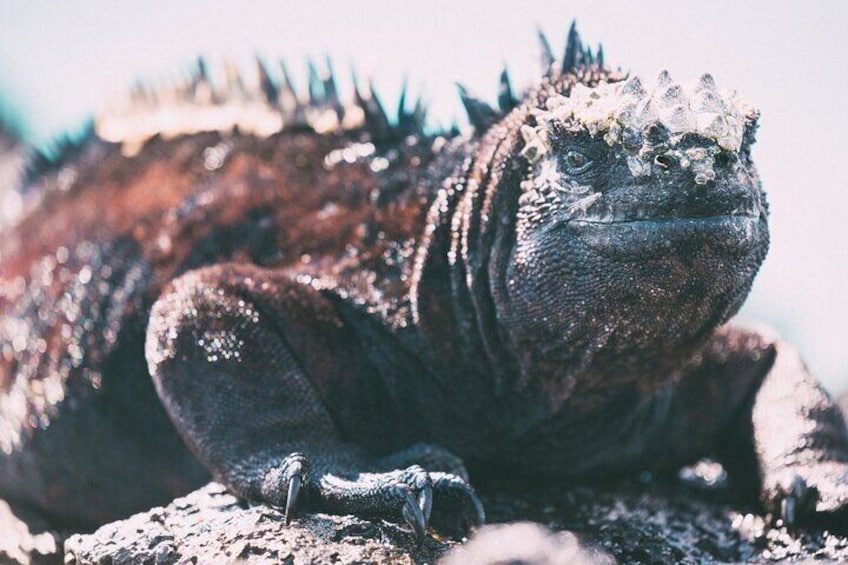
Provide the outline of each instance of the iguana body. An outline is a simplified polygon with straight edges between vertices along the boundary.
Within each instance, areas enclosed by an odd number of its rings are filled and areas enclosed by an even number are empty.
[[[332,79],[311,78],[311,104],[297,103],[287,78],[280,90],[262,73],[263,99],[216,96],[202,72],[190,87],[191,103],[157,104],[98,124],[103,140],[88,140],[74,157],[32,179],[34,205],[4,236],[0,253],[2,302],[0,380],[0,494],[39,509],[65,524],[93,525],[166,500],[200,483],[207,470],[240,496],[286,508],[286,514],[322,510],[406,520],[420,537],[428,523],[445,530],[482,521],[482,510],[466,479],[465,463],[473,473],[563,478],[678,466],[713,454],[786,520],[836,517],[848,504],[846,435],[840,414],[787,345],[769,336],[723,324],[739,307],[768,248],[766,205],[750,156],[757,113],[704,78],[692,87],[677,85],[664,73],[651,90],[606,69],[572,32],[561,69],[552,66],[542,84],[518,102],[503,77],[500,113],[465,95],[475,135],[425,134],[417,109],[391,126],[374,98],[357,93],[355,106],[339,104]],[[168,110],[184,110],[191,118],[175,127]]]

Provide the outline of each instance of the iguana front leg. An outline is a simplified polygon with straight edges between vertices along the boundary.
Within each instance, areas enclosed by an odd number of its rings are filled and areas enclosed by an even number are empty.
[[[800,522],[848,531],[848,435],[841,411],[811,375],[794,347],[773,337],[766,337],[775,351],[775,359],[752,400],[745,408],[729,445],[753,445],[757,469],[761,482],[761,497],[767,509],[790,525]],[[733,453],[725,453],[723,459],[733,461]]]
[[[848,530],[848,435],[841,412],[807,370],[794,348],[771,335],[725,325],[717,331],[712,341],[692,360],[673,390],[662,452],[657,458],[686,459],[702,446],[711,445],[713,454],[724,464],[732,481],[759,490],[761,502],[773,517],[782,519],[787,525],[810,524]]]
[[[369,367],[358,350],[358,342],[328,299],[311,287],[297,283],[287,276],[245,266],[223,265],[188,273],[172,283],[152,309],[146,347],[149,369],[164,405],[188,446],[216,477],[239,496],[285,508],[287,521],[296,509],[348,513],[393,520],[404,519],[421,539],[434,504],[472,524],[482,520],[482,509],[475,493],[456,469],[458,458],[437,447],[418,447],[394,456],[380,457],[367,450],[369,437],[355,437],[356,443],[346,441],[318,388],[336,385],[354,389]]]

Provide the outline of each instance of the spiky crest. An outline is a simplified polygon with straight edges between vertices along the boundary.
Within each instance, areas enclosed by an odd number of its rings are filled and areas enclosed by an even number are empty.
[[[519,103],[513,92],[510,79],[506,68],[505,66],[501,73],[499,81],[498,103],[500,111],[507,114],[510,111]]]
[[[419,97],[409,109],[407,88],[404,82],[395,118],[389,118],[370,81],[365,89],[353,74],[352,102],[345,103],[340,98],[332,62],[328,59],[323,67],[308,61],[306,96],[300,95],[284,62],[280,61],[275,74],[262,58],[257,57],[255,78],[245,77],[232,65],[224,63],[224,85],[216,85],[212,79],[206,59],[198,58],[187,83],[152,89],[137,83],[125,104],[98,115],[84,136],[62,136],[31,159],[28,179],[57,167],[79,151],[90,138],[98,137],[106,141],[121,143],[128,155],[138,151],[147,139],[157,135],[167,138],[204,131],[228,131],[236,128],[243,133],[266,136],[288,128],[310,129],[319,133],[343,130],[361,130],[377,144],[389,145],[409,135],[426,136],[427,107]],[[604,54],[601,46],[595,53],[584,47],[572,21],[562,63],[558,65],[548,41],[540,29],[537,34],[541,49],[541,58],[547,82],[561,82],[567,74],[571,83],[604,80]],[[508,71],[504,67],[498,79],[497,109],[470,93],[465,87],[459,86],[459,96],[476,134],[480,134],[527,98],[529,91],[515,94]],[[443,131],[429,131],[431,135],[455,135],[457,127]]]
[[[545,75],[555,77],[561,74],[576,73],[583,67],[593,67],[604,68],[604,59],[603,48],[600,43],[594,52],[589,46],[584,46],[581,38],[577,30],[576,20],[572,20],[568,34],[565,49],[561,63],[558,68],[549,42],[542,31],[538,31],[541,52],[542,70]]]
[[[540,54],[540,61],[544,73],[548,72],[555,62],[555,58],[550,43],[544,33],[541,29],[537,29],[537,34],[539,42]]]
[[[458,89],[461,101],[466,111],[468,117],[476,133],[481,133],[485,131],[501,118],[501,114],[494,109],[485,102],[471,95],[463,85],[457,84]]]
[[[406,135],[410,135],[424,131],[426,119],[427,109],[421,98],[417,98],[411,111],[406,108],[407,86],[407,82],[404,78],[398,104],[397,113],[397,128]]]
[[[257,57],[256,60],[258,72],[260,88],[265,97],[266,101],[270,104],[276,104],[279,97],[279,90],[277,86],[271,78],[265,64],[261,58]]]
[[[24,189],[29,188],[34,180],[50,172],[57,171],[68,162],[80,154],[90,143],[96,139],[95,128],[93,120],[87,120],[82,127],[76,133],[65,133],[55,138],[47,144],[30,152],[23,175],[24,181],[22,185]]]
[[[583,83],[591,84],[612,76],[604,66],[604,56],[601,44],[594,53],[588,46],[584,48],[574,20],[571,24],[562,63],[558,66],[549,42],[543,31],[539,28],[537,31],[543,75],[549,81],[565,88],[562,92],[567,92],[569,84]],[[482,100],[469,94],[467,89],[460,85],[459,94],[469,120],[476,134],[481,134],[519,104],[520,100],[528,96],[527,92],[517,99],[513,93],[508,71],[504,68],[499,79],[498,102],[497,110]]]
[[[19,145],[23,144],[23,136],[22,132],[23,128],[17,114],[12,108],[8,107],[2,98],[0,98],[0,147],[2,147],[4,141],[10,145]]]
[[[373,83],[369,81],[367,89],[364,93],[360,90],[357,77],[354,72],[352,77],[354,89],[354,95],[356,103],[361,108],[364,113],[365,127],[376,139],[384,139],[391,133],[391,125],[388,116],[385,111],[373,88]]]
[[[576,20],[574,20],[570,27],[567,39],[566,48],[563,58],[561,72],[566,73],[571,72],[583,63],[583,58],[584,52],[582,46],[582,42],[576,27]]]

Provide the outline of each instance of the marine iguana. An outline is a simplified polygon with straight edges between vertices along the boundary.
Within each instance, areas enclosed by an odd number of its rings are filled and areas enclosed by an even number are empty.
[[[676,467],[712,454],[776,516],[790,523],[842,525],[848,504],[846,431],[839,411],[807,371],[792,347],[772,335],[727,324],[744,299],[768,248],[767,204],[750,154],[759,113],[705,75],[691,85],[678,84],[664,71],[653,86],[606,66],[602,50],[586,48],[572,25],[564,56],[557,63],[543,38],[544,77],[538,86],[517,97],[504,71],[496,109],[460,90],[474,133],[428,131],[423,104],[408,110],[404,95],[394,124],[370,89],[355,87],[353,104],[341,102],[332,74],[310,67],[309,103],[300,100],[284,67],[279,83],[262,64],[256,93],[235,78],[222,93],[201,64],[188,88],[153,93],[138,89],[129,108],[100,116],[91,135],[29,171],[24,212],[0,242],[0,495],[68,525],[85,528],[167,500],[202,483],[208,472],[242,498],[284,508],[285,515],[322,510],[406,521],[420,539],[429,525],[448,531],[483,522],[483,510],[467,478],[473,476],[564,478]]]

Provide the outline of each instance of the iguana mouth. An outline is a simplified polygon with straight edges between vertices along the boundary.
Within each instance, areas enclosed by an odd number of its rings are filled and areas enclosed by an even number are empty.
[[[619,219],[611,218],[577,218],[564,222],[568,224],[577,225],[591,224],[596,225],[606,225],[635,224],[645,226],[655,224],[659,225],[673,223],[683,221],[712,221],[730,218],[739,218],[758,219],[760,213],[743,211],[718,214],[679,216],[653,217],[639,217]]]
[[[750,250],[757,240],[760,217],[758,213],[743,213],[693,217],[659,218],[613,220],[575,219],[565,222],[562,227],[597,253],[611,258],[634,259],[672,254],[683,246],[698,244],[720,249],[724,252],[742,252]]]

